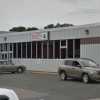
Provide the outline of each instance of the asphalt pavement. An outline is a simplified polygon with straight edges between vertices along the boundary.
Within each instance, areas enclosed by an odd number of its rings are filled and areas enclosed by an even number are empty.
[[[69,79],[66,81],[61,81],[59,75],[54,75],[42,74],[38,74],[24,73],[20,74],[14,73],[16,74],[8,73],[2,73],[4,74],[0,75],[0,87],[11,89],[13,89],[17,94],[20,100],[100,100],[100,82],[93,82],[86,84],[84,83],[80,80],[73,79]]]

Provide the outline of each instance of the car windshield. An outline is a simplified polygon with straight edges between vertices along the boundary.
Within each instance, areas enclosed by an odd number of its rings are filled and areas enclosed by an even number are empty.
[[[80,60],[80,61],[84,67],[90,67],[99,66],[97,64],[92,61],[88,60]]]

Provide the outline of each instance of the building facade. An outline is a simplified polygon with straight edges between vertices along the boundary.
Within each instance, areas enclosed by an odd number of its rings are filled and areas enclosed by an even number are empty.
[[[27,70],[44,71],[53,72],[57,72],[58,66],[64,58],[88,58],[93,60],[99,64],[100,64],[100,52],[99,54],[100,48],[100,23],[96,23],[98,24],[93,24],[77,26],[66,27],[50,29],[40,30],[33,31],[19,32],[0,32],[0,59],[4,59],[9,60],[15,63],[16,64],[22,64],[26,66],[27,68]]]

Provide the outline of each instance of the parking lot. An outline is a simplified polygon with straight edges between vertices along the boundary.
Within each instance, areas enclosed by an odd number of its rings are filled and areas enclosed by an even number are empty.
[[[21,100],[100,100],[96,98],[100,98],[100,83],[98,82],[94,82],[87,84],[83,83],[81,80],[69,79],[66,81],[61,81],[59,76],[57,75],[38,74],[34,74],[26,73],[19,74],[15,73],[16,74],[6,73],[2,73],[4,74],[0,75],[0,87],[2,87],[12,89],[15,91],[20,99]]]

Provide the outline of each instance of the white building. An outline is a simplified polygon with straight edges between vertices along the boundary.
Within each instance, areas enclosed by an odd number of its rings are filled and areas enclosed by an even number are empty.
[[[58,66],[61,63],[62,59],[69,58],[88,58],[93,60],[99,64],[100,64],[100,23],[96,23],[98,24],[91,24],[87,25],[75,26],[65,27],[48,29],[31,31],[19,32],[0,32],[0,59],[4,59],[13,60],[11,61],[17,64],[22,64],[26,66],[27,68],[27,70],[44,71],[53,72],[57,72]]]

